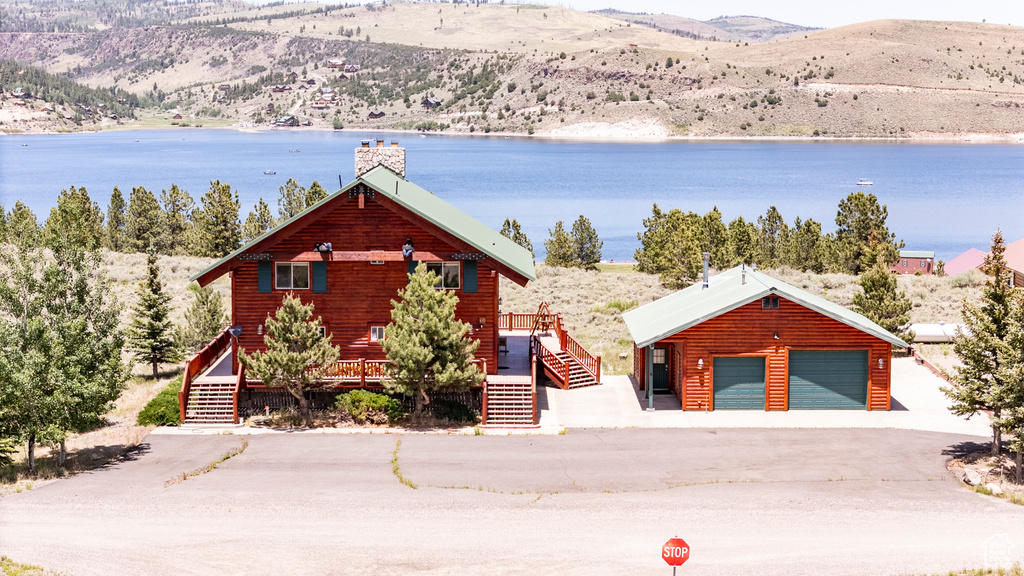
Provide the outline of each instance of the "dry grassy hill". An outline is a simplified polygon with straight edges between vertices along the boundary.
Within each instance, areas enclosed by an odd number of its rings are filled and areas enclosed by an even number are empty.
[[[603,15],[555,7],[491,4],[389,3],[340,9],[316,4],[287,4],[249,8],[234,2],[199,2],[153,26],[111,26],[99,20],[89,30],[64,33],[6,34],[0,41],[0,56],[62,73],[93,87],[118,86],[151,99],[161,116],[180,111],[188,123],[265,122],[281,114],[293,114],[317,127],[408,129],[598,137],[765,136],[965,137],[988,133],[1015,140],[1024,136],[1024,28],[987,24],[910,21],[874,21],[767,42],[717,42],[692,39]],[[341,96],[324,109],[312,107],[320,86],[333,87]],[[330,57],[361,65],[359,72],[346,74],[323,67]],[[764,31],[764,19],[732,19],[717,24]],[[419,104],[427,95],[442,100],[442,107],[425,111]],[[157,116],[137,122],[146,127],[170,124]],[[293,90],[275,94],[270,86],[288,82]],[[32,125],[7,122],[1,128],[32,129]],[[314,86],[299,91],[300,80],[310,80]],[[300,76],[293,81],[283,75],[291,70]],[[11,109],[14,103],[0,101],[0,109]]]

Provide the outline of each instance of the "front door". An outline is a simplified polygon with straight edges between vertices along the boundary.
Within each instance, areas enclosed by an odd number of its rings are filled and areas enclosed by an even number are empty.
[[[654,393],[670,393],[669,380],[668,348],[653,348],[652,360],[653,368],[653,384],[652,389]]]

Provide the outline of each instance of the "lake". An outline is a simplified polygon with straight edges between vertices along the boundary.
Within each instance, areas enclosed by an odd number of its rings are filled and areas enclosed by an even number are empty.
[[[19,198],[44,220],[62,188],[84,185],[105,211],[112,188],[118,185],[127,199],[133,185],[160,191],[177,183],[198,201],[214,178],[229,183],[240,193],[243,220],[260,196],[275,210],[279,187],[290,177],[306,187],[315,179],[331,192],[353,179],[353,150],[362,138],[396,138],[407,151],[407,178],[497,230],[506,217],[517,218],[541,255],[548,230],[560,219],[568,228],[580,214],[588,216],[604,241],[604,258],[632,260],[643,218],[651,214],[652,204],[703,213],[718,205],[726,222],[740,216],[752,221],[775,204],[790,223],[797,217],[817,219],[827,231],[833,231],[838,202],[852,192],[861,177],[875,182],[862,190],[876,194],[889,210],[889,227],[913,250],[934,250],[938,258],[948,260],[972,246],[986,250],[993,231],[1000,225],[1008,242],[1024,237],[1024,145],[847,142],[719,141],[633,143],[375,133],[274,130],[254,133],[229,130],[184,129],[80,134],[0,136],[0,202],[8,211]]]

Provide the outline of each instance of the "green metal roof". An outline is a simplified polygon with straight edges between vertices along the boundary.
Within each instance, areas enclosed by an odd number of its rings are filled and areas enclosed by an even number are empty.
[[[899,254],[900,258],[934,258],[934,251],[921,251],[901,250]]]
[[[840,322],[877,337],[899,347],[906,347],[906,343],[862,315],[837,304],[759,272],[747,269],[745,282],[740,267],[735,267],[711,278],[707,289],[702,289],[702,283],[698,283],[646,305],[624,313],[623,318],[637,346],[642,347],[648,346],[660,340],[771,294],[778,295]]]
[[[282,230],[312,211],[362,183],[463,241],[531,281],[536,280],[535,268],[532,255],[529,251],[429,192],[403,178],[381,164],[354,181],[224,257],[189,279],[194,281],[232,260],[266,238]]]

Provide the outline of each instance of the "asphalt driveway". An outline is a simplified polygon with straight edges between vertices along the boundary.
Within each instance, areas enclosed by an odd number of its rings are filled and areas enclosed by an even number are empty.
[[[665,539],[679,535],[690,543],[693,555],[680,574],[918,574],[985,565],[985,540],[1005,532],[1012,543],[1024,544],[1024,508],[969,492],[947,475],[944,464],[950,454],[977,446],[984,438],[905,430],[678,429],[572,430],[563,436],[287,435],[250,436],[248,449],[212,472],[169,487],[164,482],[179,473],[205,465],[242,442],[235,436],[149,436],[140,451],[124,462],[26,492],[0,498],[0,554],[74,575],[116,574],[668,574],[658,552]],[[418,487],[404,486],[392,471],[397,440],[399,472]]]

